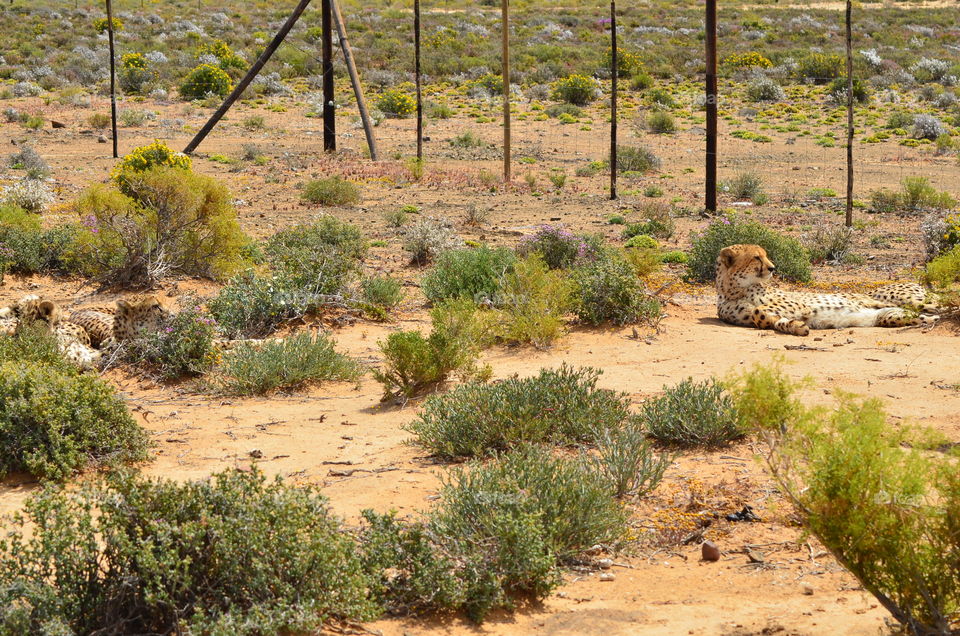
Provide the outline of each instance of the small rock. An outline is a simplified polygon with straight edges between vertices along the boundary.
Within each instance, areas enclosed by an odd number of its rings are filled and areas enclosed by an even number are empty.
[[[613,573],[605,572],[600,574],[599,579],[601,581],[607,582],[616,580],[615,579],[615,575]]]
[[[107,137],[104,135],[99,135],[97,139],[98,144],[99,143],[107,143]]]
[[[248,452],[248,454],[250,457],[258,459],[263,457],[263,452],[259,449],[254,449]]]
[[[53,120],[51,120],[51,122],[52,128],[56,129],[65,128],[66,126],[67,125],[59,121]]]
[[[600,568],[605,570],[610,569],[613,565],[613,559],[605,558],[597,560],[596,565]]]
[[[707,541],[702,544],[702,558],[703,560],[712,562],[719,561],[721,554],[719,547],[711,541]]]
[[[816,589],[809,583],[804,582],[800,585],[802,594],[807,595],[813,595]]]

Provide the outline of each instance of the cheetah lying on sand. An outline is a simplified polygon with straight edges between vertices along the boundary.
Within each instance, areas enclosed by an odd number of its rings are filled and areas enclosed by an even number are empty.
[[[94,368],[100,359],[100,353],[90,346],[91,342],[89,336],[84,328],[64,317],[63,312],[59,305],[52,301],[43,299],[36,295],[29,295],[22,298],[13,305],[0,309],[0,335],[14,336],[24,324],[38,322],[47,326],[55,336],[60,353],[69,361],[83,369]]]
[[[716,282],[718,317],[726,323],[772,330],[805,337],[811,329],[831,329],[851,327],[896,327],[937,322],[938,317],[927,313],[937,309],[935,302],[931,303],[927,293],[920,285],[913,283],[896,283],[879,288],[871,294],[830,294],[784,291],[770,287],[775,267],[762,247],[755,245],[735,245],[722,249],[718,257]]]

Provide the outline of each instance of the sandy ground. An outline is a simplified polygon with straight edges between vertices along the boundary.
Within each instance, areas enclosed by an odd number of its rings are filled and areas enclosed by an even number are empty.
[[[885,613],[815,542],[806,542],[755,456],[757,450],[747,443],[721,452],[680,455],[651,501],[637,503],[634,522],[641,530],[655,508],[675,505],[699,487],[714,493],[705,507],[721,517],[705,534],[725,551],[720,563],[701,563],[698,545],[656,550],[637,547],[615,557],[614,581],[601,583],[597,572],[570,572],[562,589],[539,606],[497,616],[479,628],[457,619],[385,619],[367,627],[386,634],[883,634]],[[362,322],[333,330],[340,349],[374,366],[379,360],[377,342],[392,330],[428,327],[429,321],[417,285],[421,272],[408,266],[395,232],[387,228],[380,213],[411,203],[426,213],[453,218],[464,237],[509,245],[540,223],[553,222],[617,237],[621,228],[605,224],[608,215],[646,201],[632,190],[655,182],[689,206],[698,205],[701,137],[694,131],[648,139],[673,178],[649,177],[624,185],[624,199],[609,203],[603,196],[605,177],[573,178],[573,168],[604,156],[605,124],[584,132],[550,122],[516,122],[517,156],[537,157],[535,164],[516,164],[517,186],[498,193],[484,192],[476,176],[481,169],[498,172],[497,153],[484,147],[472,154],[452,151],[446,141],[464,130],[464,121],[441,122],[430,127],[428,179],[411,184],[400,160],[371,165],[348,153],[333,160],[319,156],[319,122],[291,113],[266,113],[267,131],[248,134],[235,123],[253,110],[241,105],[201,150],[236,157],[244,143],[255,142],[272,158],[267,167],[226,165],[199,156],[194,169],[223,178],[236,194],[243,229],[258,237],[318,213],[298,202],[297,185],[316,176],[341,171],[365,184],[361,207],[331,211],[362,226],[368,236],[388,243],[372,249],[367,270],[393,273],[406,281],[410,293],[395,323]],[[444,470],[411,444],[402,426],[416,417],[417,405],[382,407],[379,385],[368,376],[358,384],[332,384],[292,394],[250,399],[209,398],[191,391],[189,385],[160,386],[125,371],[107,373],[154,439],[153,460],[142,468],[150,476],[191,479],[256,460],[263,469],[300,483],[321,484],[335,511],[353,523],[364,508],[413,515],[430,507]],[[566,363],[602,368],[601,386],[626,392],[636,405],[684,378],[720,377],[783,354],[790,375],[815,379],[807,398],[827,404],[836,389],[884,398],[893,422],[929,425],[960,442],[960,371],[956,334],[944,325],[932,329],[867,329],[817,332],[806,339],[724,325],[717,320],[711,289],[679,287],[658,334],[646,329],[574,330],[551,350],[495,348],[483,354],[498,379]],[[0,124],[4,138],[32,143],[53,166],[59,201],[70,201],[86,183],[105,180],[113,161],[84,122],[92,111],[24,101],[24,106],[66,123],[66,129],[29,134],[11,124]],[[815,187],[842,188],[842,148],[823,149],[804,138],[788,144],[780,138],[762,146],[735,139],[724,140],[723,170],[761,169],[774,197]],[[858,213],[865,226],[858,235],[857,252],[867,260],[860,266],[817,267],[814,276],[822,284],[909,277],[922,256],[915,219]],[[928,173],[936,186],[956,192],[957,163],[885,143],[864,148],[858,198],[879,186],[895,187],[903,174]],[[0,288],[0,304],[37,290],[70,306],[114,298],[75,281],[9,278]],[[817,220],[837,221],[833,212],[811,209],[787,211],[778,201],[755,211],[756,218],[796,235]],[[122,132],[122,152],[159,137],[180,148],[191,134],[156,123]],[[411,153],[411,121],[388,121],[378,129],[385,155]],[[13,476],[0,485],[0,512],[15,511],[38,485],[23,476]],[[541,185],[556,167],[572,176],[565,190],[534,196],[524,184],[524,172],[535,171]],[[689,248],[689,232],[705,225],[695,217],[682,217],[669,247]],[[729,523],[721,516],[747,503],[764,519],[759,523]],[[189,288],[212,295],[216,285],[181,280],[160,290],[172,299]],[[198,126],[206,113],[182,114],[183,105],[160,106],[161,118],[184,116],[187,125]],[[468,206],[481,206],[490,217],[481,229],[462,224]],[[356,149],[362,136],[342,116],[345,147]],[[478,133],[492,143],[500,129],[490,124]],[[68,208],[48,214],[50,222],[71,217]],[[867,241],[874,234],[890,239],[887,245]],[[763,557],[751,564],[746,547]]]

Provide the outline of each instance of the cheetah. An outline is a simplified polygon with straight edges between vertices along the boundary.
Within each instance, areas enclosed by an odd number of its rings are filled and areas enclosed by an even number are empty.
[[[173,317],[173,313],[164,307],[155,294],[129,300],[119,300],[116,304],[116,311],[113,317],[111,335],[102,342],[102,348],[109,348],[123,342],[131,340],[145,333],[154,333],[159,331],[165,323]]]
[[[927,312],[936,311],[936,302],[931,303],[926,292],[920,285],[912,283],[896,283],[879,288],[870,295],[860,294],[824,294],[778,290],[769,286],[776,268],[763,248],[757,245],[734,245],[722,249],[718,257],[716,282],[718,317],[726,323],[768,329],[805,337],[811,329],[832,329],[869,326],[896,327],[937,322],[938,317]]]
[[[20,299],[15,305],[0,310],[0,334],[15,335],[22,325],[38,321],[46,325],[55,336],[59,350],[66,359],[83,369],[94,368],[101,354],[90,346],[90,339],[84,327],[64,318],[63,311],[58,304],[35,295],[29,295]]]

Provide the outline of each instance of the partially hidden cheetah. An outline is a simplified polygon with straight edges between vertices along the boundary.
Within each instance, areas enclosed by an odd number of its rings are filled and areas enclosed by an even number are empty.
[[[936,311],[936,302],[931,302],[926,291],[920,285],[913,283],[896,283],[879,288],[869,295],[840,293],[830,294],[784,291],[769,286],[776,268],[763,248],[757,245],[734,245],[722,249],[718,256],[716,281],[718,317],[727,323],[773,330],[793,335],[806,336],[811,329],[831,329],[851,327],[895,327],[933,323],[939,318],[926,312]]]
[[[56,338],[58,348],[67,360],[84,369],[94,368],[100,357],[99,352],[92,348],[89,336],[83,327],[66,319],[60,306],[54,302],[35,295],[29,295],[23,297],[12,306],[0,310],[0,334],[13,335],[25,324],[36,322],[47,325]]]

